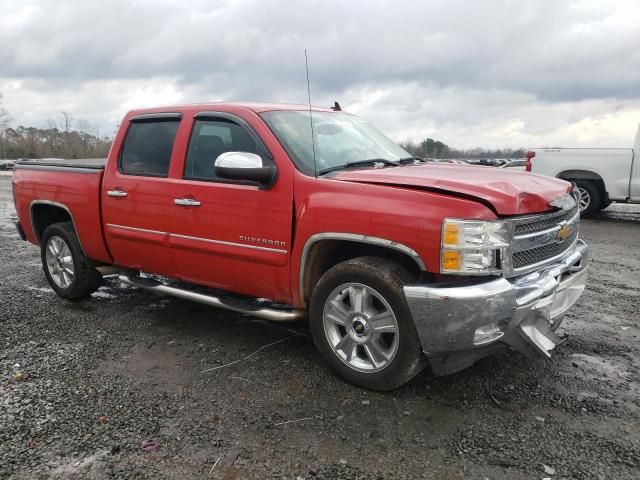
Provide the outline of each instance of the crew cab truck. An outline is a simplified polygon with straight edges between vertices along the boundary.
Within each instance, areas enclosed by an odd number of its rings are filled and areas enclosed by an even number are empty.
[[[640,203],[640,128],[639,126],[633,148],[535,148],[527,152],[526,170],[535,173],[565,179],[576,184],[580,195],[580,209],[582,217],[589,217],[609,206],[612,202],[623,203]]]
[[[99,287],[103,273],[118,274],[121,282],[278,322],[308,320],[315,343],[325,360],[342,378],[367,389],[388,390],[407,382],[429,362],[435,375],[457,372],[485,355],[511,348],[531,358],[546,357],[562,339],[556,332],[563,315],[582,294],[586,279],[589,247],[579,238],[579,213],[573,185],[563,180],[501,169],[429,163],[412,156],[360,118],[341,111],[297,105],[219,103],[134,110],[125,115],[106,160],[28,160],[15,164],[13,188],[20,235],[40,248],[45,276],[59,296],[72,300],[87,296]]]

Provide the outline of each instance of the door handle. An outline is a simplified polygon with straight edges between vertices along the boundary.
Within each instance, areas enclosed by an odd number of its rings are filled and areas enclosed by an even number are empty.
[[[180,206],[191,206],[196,207],[201,205],[201,202],[191,198],[177,198],[175,199],[174,200],[174,204]]]
[[[127,197],[128,195],[128,193],[120,190],[118,189],[114,189],[116,190],[111,190],[107,191],[107,195],[113,197]]]

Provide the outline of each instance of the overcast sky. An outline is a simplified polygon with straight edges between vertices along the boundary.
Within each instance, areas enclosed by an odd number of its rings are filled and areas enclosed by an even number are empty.
[[[223,100],[307,102],[303,49],[309,49],[312,102],[327,107],[337,98],[346,110],[366,118],[397,140],[435,138],[457,148],[540,146],[631,146],[640,117],[640,1],[484,0],[341,1],[267,0],[108,0],[67,2],[60,0],[0,0],[0,93],[15,125],[45,126],[63,110],[101,127],[101,133],[111,134],[126,111],[136,107]]]

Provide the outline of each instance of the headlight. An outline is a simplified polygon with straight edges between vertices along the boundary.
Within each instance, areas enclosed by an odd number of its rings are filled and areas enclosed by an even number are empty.
[[[486,275],[500,272],[499,264],[499,250],[509,245],[510,239],[509,229],[504,221],[485,221],[452,219],[446,218],[443,223],[441,245],[441,272],[451,274]]]

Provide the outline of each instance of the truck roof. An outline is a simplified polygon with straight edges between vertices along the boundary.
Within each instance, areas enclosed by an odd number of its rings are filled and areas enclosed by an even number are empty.
[[[308,111],[310,105],[286,103],[270,103],[248,102],[209,102],[204,103],[169,105],[131,110],[129,113],[137,115],[143,114],[178,111],[188,110],[193,111],[209,110],[213,108],[244,108],[259,113],[270,111]],[[312,111],[335,112],[331,108],[327,108],[313,105],[311,107]]]

